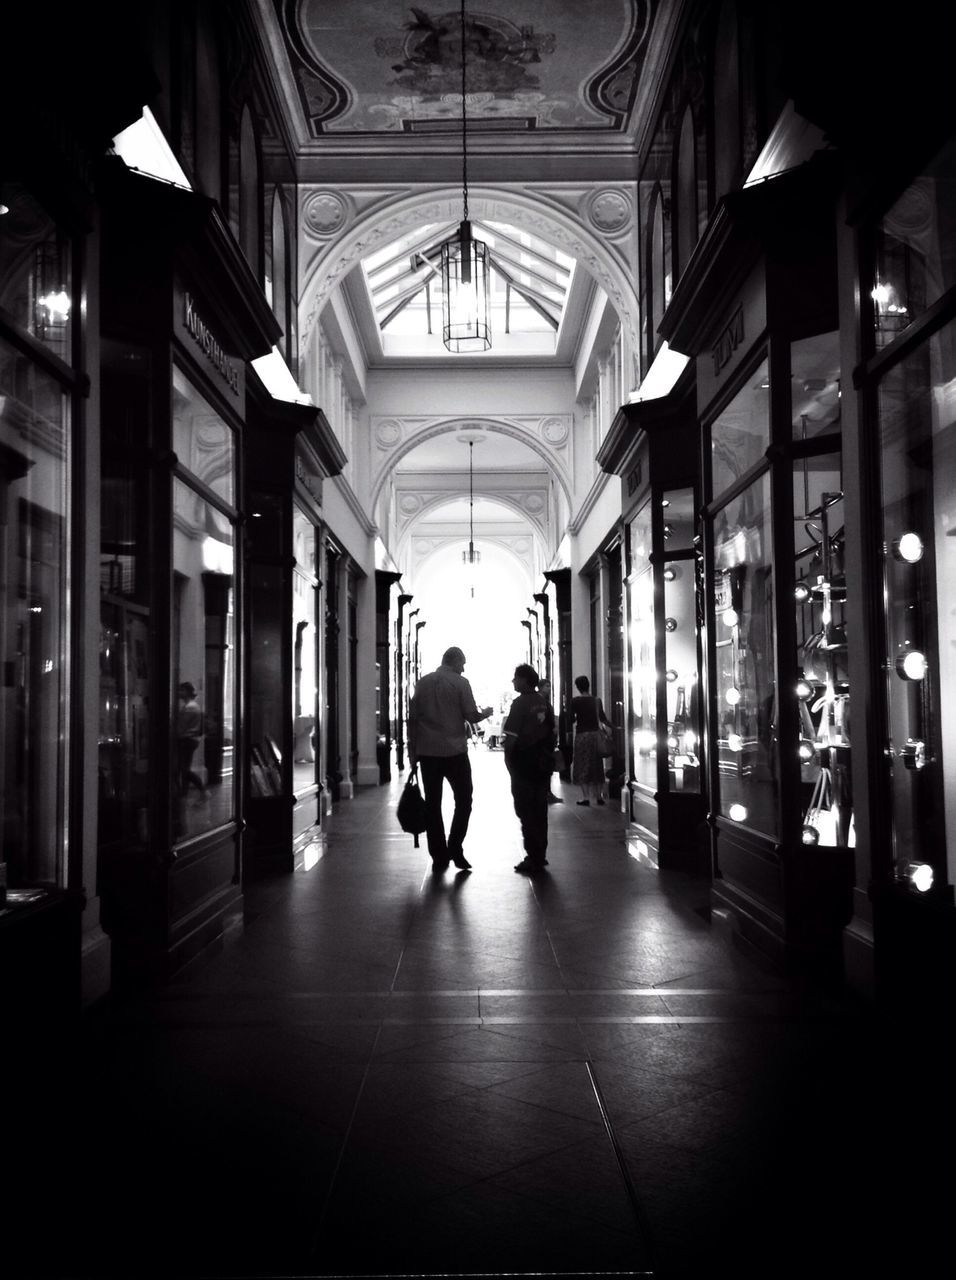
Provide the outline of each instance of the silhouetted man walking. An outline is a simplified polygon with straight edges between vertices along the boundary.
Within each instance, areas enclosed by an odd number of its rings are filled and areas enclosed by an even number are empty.
[[[480,710],[476,707],[470,684],[462,675],[466,660],[461,648],[451,647],[445,651],[440,667],[419,680],[409,706],[408,725],[409,760],[413,769],[420,765],[427,816],[427,842],[435,873],[443,871],[451,861],[458,869],[469,870],[471,865],[464,857],[463,844],[470,818],[473,791],[466,724],[474,725],[492,714],[492,706]],[[443,785],[446,777],[451,785],[455,805],[451,827],[446,840],[442,810]]]
[[[553,711],[549,702],[538,691],[538,674],[527,663],[515,668],[513,686],[517,694],[504,725],[505,759],[509,771],[514,808],[520,821],[526,857],[514,867],[517,872],[535,875],[547,866],[548,823],[548,800],[556,737]]]

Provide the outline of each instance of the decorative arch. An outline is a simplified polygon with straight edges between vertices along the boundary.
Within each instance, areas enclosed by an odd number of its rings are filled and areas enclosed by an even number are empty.
[[[323,308],[346,276],[363,258],[421,223],[457,223],[461,216],[461,191],[457,186],[422,192],[399,191],[371,209],[356,213],[340,192],[304,192],[302,219],[308,237],[310,202],[323,196],[335,198],[343,214],[333,237],[328,238],[326,222],[313,260],[305,268],[300,297],[303,342],[307,342]],[[630,348],[634,361],[639,350],[639,304],[634,280],[603,238],[574,213],[546,202],[541,195],[510,189],[479,187],[469,188],[469,206],[472,219],[510,223],[535,234],[573,257],[606,293],[630,339]]]
[[[418,430],[407,438],[397,441],[372,482],[370,510],[375,511],[378,506],[385,483],[403,457],[420,445],[438,436],[463,429],[488,431],[506,435],[528,446],[541,458],[550,473],[554,475],[561,486],[569,506],[573,506],[571,478],[567,470],[543,443],[530,434],[527,428],[505,419],[468,417],[442,418]]]

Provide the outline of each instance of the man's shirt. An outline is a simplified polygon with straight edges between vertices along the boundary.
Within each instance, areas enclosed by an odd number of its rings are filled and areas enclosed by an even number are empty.
[[[435,671],[427,674],[419,680],[409,706],[408,729],[409,752],[413,756],[450,756],[465,753],[467,749],[466,722],[474,723],[480,720],[481,714],[475,703],[470,685],[467,679],[452,667],[443,664]]]

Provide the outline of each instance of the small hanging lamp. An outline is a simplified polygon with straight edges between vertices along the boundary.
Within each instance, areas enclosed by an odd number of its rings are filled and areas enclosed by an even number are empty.
[[[473,236],[468,207],[465,0],[461,0],[460,19],[461,33],[463,206],[463,216],[457,235],[444,243],[441,252],[441,270],[443,305],[443,343],[449,351],[460,353],[486,350],[492,347],[489,310],[489,265],[487,245]]]
[[[469,517],[469,542],[467,550],[462,552],[463,565],[475,567],[480,561],[480,552],[475,549],[473,538],[473,454],[474,440],[469,440],[469,506],[470,510]],[[472,583],[471,590],[472,597],[474,594],[474,587]]]

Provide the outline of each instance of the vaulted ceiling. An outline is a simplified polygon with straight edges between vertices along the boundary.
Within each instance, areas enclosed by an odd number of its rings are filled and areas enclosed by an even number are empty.
[[[632,269],[633,245],[624,242],[635,217],[628,186],[636,177],[636,159],[682,6],[675,0],[465,0],[465,46],[468,182],[485,193],[472,217],[491,254],[494,346],[490,359],[571,368],[595,281],[595,253],[584,266],[574,235],[554,236],[555,214],[578,220],[585,234]],[[296,153],[298,178],[319,240],[340,255],[340,225],[378,200],[422,184],[441,195],[428,217],[394,216],[388,234],[364,235],[336,284],[374,364],[454,362],[441,345],[440,292],[435,272],[437,244],[456,229],[463,172],[461,6],[454,0],[416,6],[404,0],[256,0]],[[468,483],[465,447],[452,427],[447,435],[435,435],[396,461],[393,471],[404,535],[426,548],[437,546],[467,515],[459,497]],[[476,504],[467,514],[507,546],[518,521],[534,537],[538,491],[546,498],[553,472],[540,453],[492,430],[490,441],[474,451]],[[551,220],[531,216],[523,227],[497,212],[491,200],[497,184],[544,195]],[[471,402],[467,411],[480,419],[483,406]],[[500,479],[506,472],[514,480],[503,494]]]

